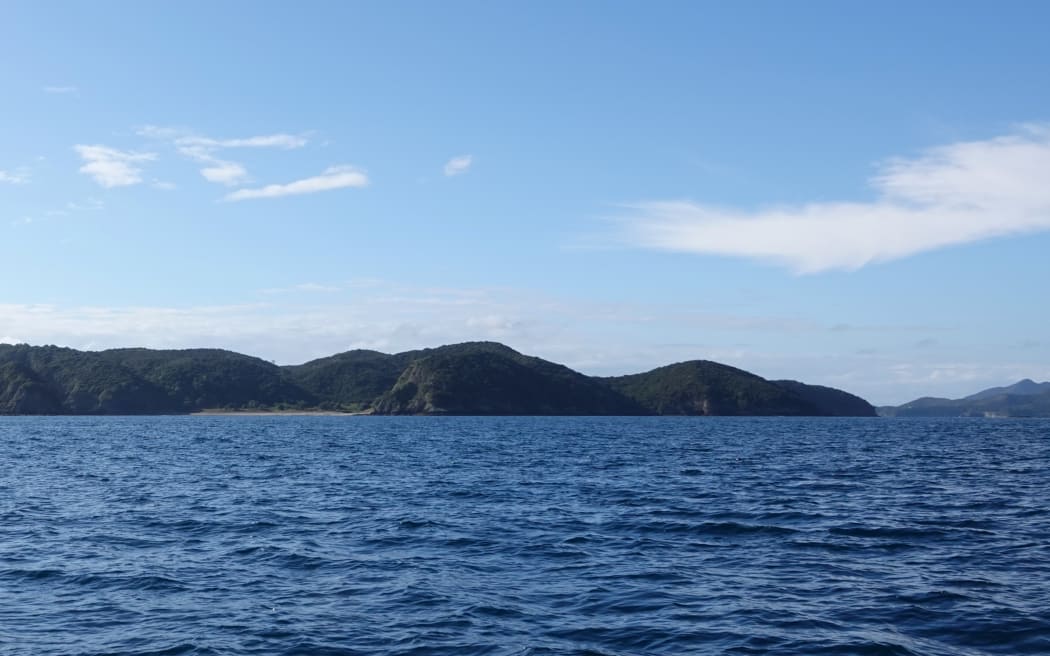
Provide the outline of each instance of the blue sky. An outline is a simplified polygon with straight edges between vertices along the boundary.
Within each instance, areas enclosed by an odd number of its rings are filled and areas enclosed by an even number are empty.
[[[290,364],[358,346],[393,351],[472,339],[493,339],[596,375],[635,372],[677,360],[709,358],[759,373],[843,387],[878,403],[899,403],[921,395],[957,396],[1024,377],[1050,379],[1050,312],[1043,298],[1050,276],[1050,41],[1050,4],[1035,2],[436,3],[5,3],[0,10],[0,82],[4,91],[0,146],[0,341],[61,344],[79,348],[216,346]]]

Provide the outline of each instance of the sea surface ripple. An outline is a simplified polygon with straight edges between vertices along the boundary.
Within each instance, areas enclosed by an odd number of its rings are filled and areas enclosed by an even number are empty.
[[[915,655],[1050,654],[1050,421],[857,419],[221,417],[0,418],[0,653],[7,655],[359,655],[609,655],[684,654]]]

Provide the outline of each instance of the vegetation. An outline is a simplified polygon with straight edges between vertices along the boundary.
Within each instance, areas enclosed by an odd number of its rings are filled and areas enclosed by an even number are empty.
[[[427,352],[408,366],[391,389],[377,400],[374,411],[381,414],[572,415],[616,415],[647,414],[643,408],[594,379],[557,364],[520,354],[500,344],[478,343],[448,347]]]
[[[277,406],[310,407],[316,405],[315,397],[293,383],[281,368],[260,359],[220,350],[173,350],[121,349],[97,352],[86,352],[52,346],[40,347],[0,345],[0,414],[180,414],[210,408],[249,408]]]
[[[696,415],[875,416],[875,409],[864,400],[842,391],[790,381],[769,381],[749,372],[711,361],[690,361],[658,368],[646,373],[604,379],[608,385],[641,404],[650,413],[664,415]]]
[[[393,386],[410,360],[407,354],[390,355],[368,350],[353,350],[295,366],[285,367],[290,379],[319,400],[319,406],[324,409],[360,411],[367,409],[382,394]]]
[[[865,415],[874,412],[866,402],[844,392],[790,381],[772,382],[738,369],[706,361],[680,363],[641,374],[611,378],[588,377],[556,363],[521,354],[499,343],[475,342],[389,355],[369,350],[354,350],[294,366],[281,367],[257,358],[217,349],[164,350],[124,349],[88,352],[52,346],[0,345],[0,414],[178,414],[210,409],[247,410],[307,409],[374,412],[380,414],[581,415],[703,414],[754,415]]]
[[[825,416],[877,416],[876,409],[864,399],[839,389],[823,386],[807,384],[791,380],[779,380],[771,382],[791,392],[815,408],[817,414]]]

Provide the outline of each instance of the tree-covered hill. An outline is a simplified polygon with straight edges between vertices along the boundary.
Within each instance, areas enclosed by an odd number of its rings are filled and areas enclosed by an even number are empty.
[[[494,342],[472,342],[391,354],[365,350],[350,351],[298,365],[281,367],[255,357],[217,349],[157,350],[134,348],[92,352],[52,346],[0,345],[0,414],[182,414],[208,409],[248,410],[321,409],[391,414],[562,415],[633,415],[656,414],[730,415],[867,415],[871,407],[859,398],[837,390],[788,381],[772,382],[733,367],[705,361],[684,362],[636,375],[607,378],[589,377],[559,364],[526,355]]]
[[[772,383],[791,392],[816,408],[818,414],[825,416],[877,416],[876,408],[860,397],[838,389],[819,385],[813,385],[791,380],[776,380]]]
[[[322,408],[358,411],[368,409],[377,398],[393,386],[411,359],[410,354],[391,355],[369,350],[353,350],[298,365],[283,367],[291,379],[318,399]]]
[[[673,364],[644,373],[603,379],[608,385],[636,401],[653,414],[670,415],[706,415],[875,416],[875,409],[862,399],[836,389],[808,385],[794,381],[769,381],[749,372],[719,363],[699,360]]]
[[[132,372],[93,353],[51,346],[39,347],[0,345],[0,414],[146,414],[173,411],[162,389]]]
[[[258,358],[218,349],[161,350],[135,349],[118,349],[99,352],[99,356],[130,371],[160,388],[172,403],[183,411],[192,411],[207,408],[246,408],[279,406],[314,407],[317,403],[317,397],[295,383],[287,372],[274,364]]]
[[[289,380],[280,367],[259,359],[223,350],[168,350],[122,349],[94,352],[51,346],[40,347],[0,345],[0,414],[155,414],[186,413],[208,408],[249,408],[278,406],[311,407],[317,403],[315,397]]]
[[[404,370],[393,387],[376,401],[375,411],[382,414],[565,415],[622,415],[647,414],[642,407],[594,379],[555,363],[523,355],[503,345],[482,342],[440,348],[424,352]]]

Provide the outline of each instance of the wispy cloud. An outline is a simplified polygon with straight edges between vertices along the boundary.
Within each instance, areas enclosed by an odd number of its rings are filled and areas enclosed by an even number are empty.
[[[253,189],[242,189],[228,194],[223,200],[238,201],[250,199],[274,198],[292,195],[308,194],[351,187],[365,187],[370,183],[366,174],[352,167],[346,166],[337,166],[325,170],[321,175],[284,184],[273,184]]]
[[[97,211],[104,208],[104,203],[100,200],[96,198],[87,198],[86,200],[79,202],[75,202],[71,201],[66,203],[65,210],[76,212],[87,211]]]
[[[11,222],[11,226],[27,226],[35,224],[45,224],[48,222],[68,216],[74,213],[97,211],[103,209],[104,205],[100,200],[93,198],[89,198],[84,201],[79,203],[71,202],[67,202],[63,207],[48,209],[35,216],[31,216],[25,215]]]
[[[215,159],[210,159],[210,166],[203,167],[200,171],[201,175],[210,182],[222,184],[228,186],[233,186],[249,180],[249,176],[246,169],[241,165],[234,162]]]
[[[76,145],[74,149],[86,163],[78,170],[86,175],[90,176],[100,185],[107,188],[134,185],[142,182],[140,163],[156,160],[156,154],[145,152],[124,151],[100,145]]]
[[[246,168],[242,164],[222,158],[218,154],[225,149],[272,148],[287,150],[301,148],[307,144],[307,139],[301,136],[281,133],[228,139],[218,139],[196,134],[189,129],[148,125],[136,129],[139,136],[170,142],[181,155],[204,165],[200,170],[201,175],[210,182],[231,186],[235,186],[248,183],[251,179]]]
[[[450,177],[462,174],[468,171],[472,164],[472,155],[464,155],[451,158],[445,165],[443,169],[446,176]]]
[[[78,93],[78,87],[74,86],[70,86],[45,86],[41,88],[45,93],[54,94],[65,95]]]
[[[282,133],[241,138],[227,139],[216,139],[205,137],[199,137],[189,136],[178,139],[177,144],[185,146],[196,146],[208,148],[271,148],[294,149],[304,147],[308,142],[304,137]]]
[[[624,243],[649,249],[752,258],[786,266],[799,273],[857,269],[871,263],[892,260],[943,247],[1007,235],[1050,230],[1050,125],[1029,125],[1012,134],[988,140],[955,143],[931,149],[914,158],[896,158],[882,164],[871,184],[879,196],[874,202],[823,202],[748,211],[681,201],[651,201],[628,205],[621,236]]]
[[[313,282],[307,282],[286,287],[271,288],[260,290],[260,293],[268,295],[296,293],[335,293],[343,290],[342,286],[317,283]]]
[[[28,170],[24,168],[20,168],[13,171],[0,170],[0,183],[17,185],[28,184],[30,177]]]

